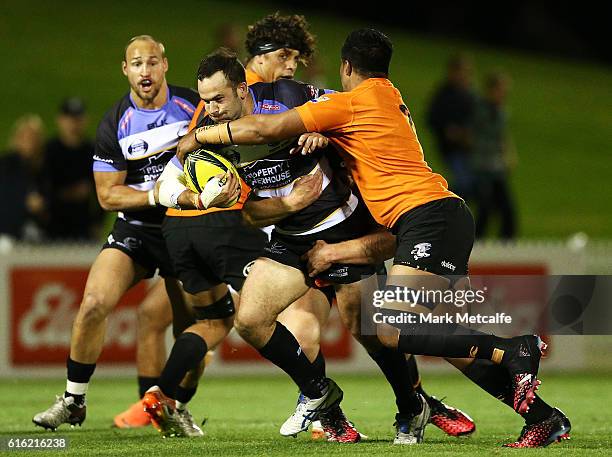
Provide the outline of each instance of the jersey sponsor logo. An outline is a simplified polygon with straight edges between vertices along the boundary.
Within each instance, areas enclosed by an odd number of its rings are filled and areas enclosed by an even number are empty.
[[[275,240],[271,245],[265,247],[264,250],[273,254],[278,254],[276,255],[284,254],[287,250],[285,246],[284,246]]]
[[[141,155],[147,152],[149,146],[147,142],[141,139],[137,139],[134,141],[129,145],[127,150],[129,155],[134,155],[136,154]]]
[[[147,124],[147,129],[150,130],[167,125],[167,121],[164,119],[163,119],[158,122],[155,122]]]
[[[420,243],[416,244],[411,252],[414,258],[414,260],[417,260],[421,258],[428,257],[431,255],[428,251],[432,248],[430,243],[422,242],[424,243]]]
[[[317,98],[316,98],[310,101],[313,103],[328,101],[330,100],[330,98],[326,96],[321,96]]]
[[[114,164],[114,160],[112,159],[108,159],[102,158],[97,155],[94,155],[93,158],[94,161],[98,161],[107,163],[112,164]]]
[[[442,261],[441,264],[441,266],[450,270],[454,272],[456,268],[455,265],[448,261]]]
[[[336,277],[338,278],[343,277],[347,277],[348,275],[348,267],[346,266],[344,267],[339,267],[328,273],[327,274],[328,277]]]
[[[263,103],[262,108],[262,110],[274,111],[278,111],[281,109],[280,105],[277,104]]]
[[[151,156],[149,159],[149,164],[143,168],[143,177],[145,182],[156,181],[159,177],[163,171],[167,163],[153,163]]]
[[[289,165],[287,161],[281,161],[267,167],[263,167],[264,161],[256,161],[253,165],[244,167],[242,176],[245,181],[251,188],[256,189],[276,188],[288,185],[292,182],[292,177],[289,169]]]
[[[184,128],[188,127],[188,121],[182,121],[169,124],[147,131],[142,131],[120,139],[119,144],[123,153],[125,158],[130,161],[139,160],[151,156],[160,156],[167,151],[173,150],[177,145],[179,137],[178,133]],[[168,160],[175,154],[168,155]]]

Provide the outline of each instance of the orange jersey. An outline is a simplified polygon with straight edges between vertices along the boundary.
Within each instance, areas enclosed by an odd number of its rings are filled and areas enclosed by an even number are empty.
[[[238,203],[230,208],[216,208],[216,207],[205,210],[181,210],[170,208],[167,210],[166,215],[171,216],[176,216],[191,217],[219,211],[232,210],[238,210],[242,208],[250,192],[250,189],[245,182],[241,180],[241,193]],[[196,126],[201,118],[206,115],[204,102],[201,99],[189,124],[189,131],[193,130]],[[248,85],[249,85],[259,82],[264,82],[262,78],[254,72],[250,70],[246,70],[246,80]]]
[[[352,91],[327,94],[296,109],[308,131],[324,132],[331,142],[339,148],[347,166],[350,170],[363,198],[371,213],[378,223],[391,229],[401,215],[416,207],[432,201],[448,197],[458,197],[448,189],[447,181],[440,175],[433,172],[426,162],[409,112],[399,92],[387,78],[369,78]]]

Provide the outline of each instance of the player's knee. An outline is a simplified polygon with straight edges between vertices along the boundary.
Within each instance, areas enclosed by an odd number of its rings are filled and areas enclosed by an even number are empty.
[[[351,319],[347,322],[345,322],[345,325],[353,337],[359,341],[360,341],[362,335],[361,334],[361,327],[360,322],[356,319]]]
[[[81,325],[96,324],[100,323],[108,316],[111,307],[107,304],[102,295],[95,293],[86,293],[81,304],[77,320]]]
[[[140,306],[137,310],[137,322],[140,329],[149,332],[164,332],[172,320],[172,313],[170,307],[165,305],[163,309],[160,307],[156,308],[151,306]]]
[[[398,330],[393,327],[389,326],[385,324],[377,325],[377,333],[378,341],[383,345],[388,348],[395,349],[398,347],[398,340],[399,334]]]
[[[249,342],[257,333],[259,328],[261,328],[264,324],[264,322],[254,314],[242,313],[239,311],[236,315],[234,322],[234,327],[239,334],[245,339]]]

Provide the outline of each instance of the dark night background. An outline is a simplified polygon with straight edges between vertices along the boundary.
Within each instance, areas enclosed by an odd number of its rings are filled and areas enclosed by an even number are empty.
[[[442,1],[428,2],[398,1],[388,2],[371,2],[369,7],[357,2],[340,2],[315,0],[307,1],[286,0],[277,3],[280,10],[297,10],[306,15],[314,11],[323,11],[342,16],[387,24],[427,36],[463,39],[487,45],[520,49],[555,56],[597,61],[612,64],[612,49],[610,35],[612,17],[603,2],[544,2],[519,0],[512,2],[448,2]]]

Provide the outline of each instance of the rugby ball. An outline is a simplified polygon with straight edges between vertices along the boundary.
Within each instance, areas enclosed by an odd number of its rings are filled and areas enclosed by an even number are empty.
[[[228,159],[221,155],[211,151],[200,149],[189,154],[186,159],[184,165],[184,174],[186,186],[194,192],[201,193],[205,186],[212,184],[211,180],[214,180],[220,187],[225,183],[221,181],[215,176],[229,172],[235,175],[238,178],[240,186],[240,178],[235,167]],[[230,207],[237,203],[240,196],[240,192],[237,197],[223,207]]]

